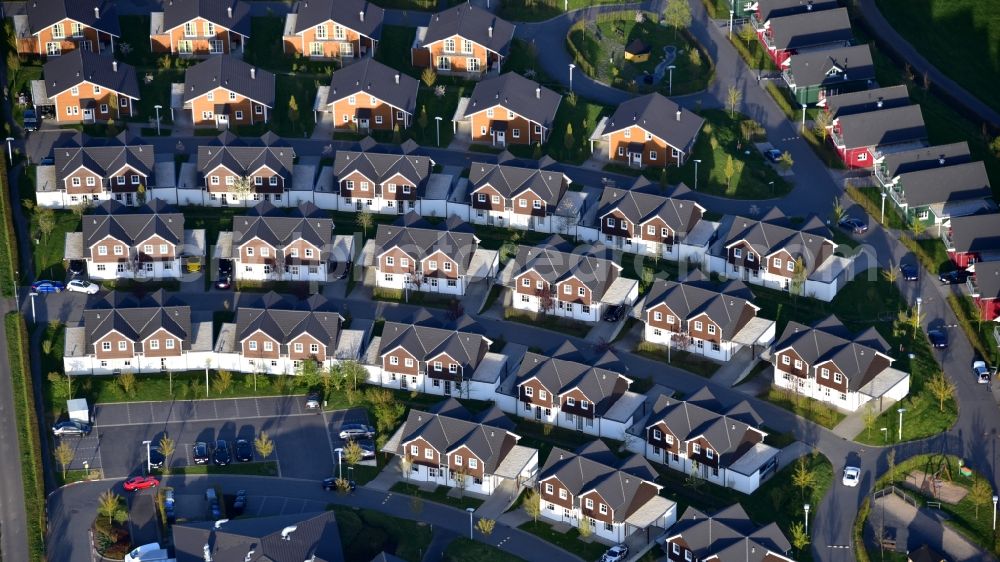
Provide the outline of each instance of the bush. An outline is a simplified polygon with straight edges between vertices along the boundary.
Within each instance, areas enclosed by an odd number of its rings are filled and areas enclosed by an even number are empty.
[[[18,255],[15,243],[16,239],[14,231],[11,200],[7,174],[3,172],[0,182],[0,219],[3,223],[0,227],[0,293],[5,297],[13,297],[16,284],[16,273],[18,266]],[[6,167],[6,158],[0,155],[0,166]]]

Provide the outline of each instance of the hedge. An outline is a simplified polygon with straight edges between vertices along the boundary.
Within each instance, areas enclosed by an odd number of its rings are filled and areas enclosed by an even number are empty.
[[[0,227],[0,294],[5,297],[15,296],[16,276],[18,257],[13,219],[10,191],[6,166],[6,159],[0,153],[0,165],[2,169],[0,183],[0,219],[4,223]]]

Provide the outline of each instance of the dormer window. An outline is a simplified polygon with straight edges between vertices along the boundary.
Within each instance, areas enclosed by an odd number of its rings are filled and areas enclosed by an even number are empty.
[[[316,26],[315,31],[315,36],[317,40],[324,40],[328,38],[326,23]]]

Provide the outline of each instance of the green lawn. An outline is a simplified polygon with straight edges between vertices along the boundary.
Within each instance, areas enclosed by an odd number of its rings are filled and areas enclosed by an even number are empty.
[[[278,465],[277,461],[262,461],[264,462],[240,463],[234,463],[228,466],[202,465],[191,465],[180,467],[174,467],[170,469],[170,475],[235,475],[272,476],[278,476]],[[162,474],[162,471],[154,471],[155,473]]]
[[[315,61],[300,55],[285,55],[282,37],[284,24],[284,19],[276,16],[266,16],[251,18],[251,40],[247,43],[243,57],[246,62],[273,72],[281,74],[293,74],[302,73],[326,78],[324,82],[328,83],[330,74],[338,65],[333,61],[321,60]],[[308,105],[311,110],[312,99]]]
[[[448,83],[444,80],[437,86],[445,88],[442,96],[438,96],[436,88],[429,88],[421,82],[417,98],[416,114],[413,123],[406,133],[407,137],[412,139],[422,146],[436,146],[447,147],[454,136],[453,127],[451,121],[454,115],[461,97],[470,95],[472,90],[471,86],[455,83]],[[442,117],[439,125],[434,117]],[[438,131],[441,135],[438,143]]]
[[[515,562],[523,559],[502,551],[495,547],[463,537],[456,539],[449,544],[444,553],[444,560],[447,562]]]
[[[948,300],[949,304],[955,313],[961,327],[977,352],[989,362],[995,365],[999,363],[997,343],[993,335],[993,330],[997,325],[993,322],[985,322],[981,320],[980,310],[972,298],[964,295],[949,295]]]
[[[386,9],[423,11],[437,11],[438,4],[437,0],[377,0],[373,3]],[[449,5],[453,5],[456,2],[449,0]]]
[[[432,492],[425,492],[417,485],[404,482],[398,482],[390,488],[390,491],[412,496],[451,506],[463,510],[471,507],[475,509],[482,505],[483,500],[471,496],[457,497],[452,497],[448,495],[452,488],[447,486],[439,486]]]
[[[372,510],[360,510],[342,506],[331,506],[337,520],[345,560],[370,560],[383,551],[394,555],[410,562],[420,562],[432,538],[432,531],[428,525],[394,517]]]
[[[116,43],[119,60],[138,68],[147,68],[155,66],[159,58],[166,55],[158,55],[151,52],[150,26],[150,17],[137,15],[123,15],[119,17],[122,34],[120,41]],[[144,96],[143,102],[147,101]]]
[[[896,30],[936,67],[993,108],[1000,111],[1000,103],[995,94],[1000,82],[1000,5],[997,0],[930,0],[916,3],[905,0],[875,0],[879,9]]]
[[[555,316],[518,310],[511,308],[507,308],[504,312],[504,319],[507,321],[512,321],[558,332],[574,337],[584,338],[593,326],[585,323]]]
[[[576,528],[572,528],[565,533],[556,532],[549,523],[541,521],[529,521],[519,526],[520,530],[533,534],[555,545],[588,561],[600,559],[608,547],[596,542],[583,542]]]
[[[136,120],[147,121],[156,117],[155,105],[161,105],[160,116],[162,129],[162,124],[171,122],[170,101],[170,93],[171,83],[184,83],[184,71],[175,69],[169,70],[159,70],[137,71],[141,99],[136,108]],[[145,78],[147,72],[153,77],[148,83]]]
[[[416,31],[416,27],[385,25],[382,30],[382,37],[378,44],[375,56],[376,60],[419,79],[422,69],[418,69],[412,66],[411,49]]]
[[[567,4],[564,0],[506,0],[501,3],[497,13],[500,17],[515,22],[522,22],[543,21],[562,14]],[[605,4],[613,4],[620,3],[613,0],[568,0],[568,7],[570,11]]]
[[[541,69],[537,59],[539,55],[537,48],[534,44],[515,38],[512,42],[508,55],[503,64],[502,72],[516,72],[536,81],[547,87],[561,90],[561,84],[554,80]],[[510,2],[503,5],[510,6]]]
[[[767,392],[761,395],[762,399],[792,412],[797,415],[822,426],[831,429],[841,422],[847,416],[833,408],[813,399],[798,396],[792,391],[770,387]]]
[[[280,75],[276,75],[276,98],[274,111],[271,117],[271,127],[278,135],[288,137],[309,137],[315,127],[314,115],[312,110],[318,87],[329,81],[314,75]],[[290,111],[291,101],[294,97],[298,110],[294,112]]]
[[[706,378],[711,378],[720,367],[720,363],[710,360],[693,353],[677,349],[670,349],[668,362],[668,347],[647,342],[640,342],[633,353],[653,360],[671,364],[673,366]]]
[[[853,201],[859,204],[874,221],[879,222],[883,218],[882,211],[881,189],[874,187],[848,187],[846,191]],[[887,199],[884,209],[884,219],[881,223],[888,228],[893,229],[905,229],[905,222],[902,216],[890,200]]]
[[[733,33],[729,38],[731,43],[743,59],[751,69],[758,70],[775,71],[776,67],[766,50],[755,35],[751,41],[747,42],[739,37],[740,27],[734,26]],[[725,0],[719,0],[720,2],[725,3]]]
[[[39,228],[39,212],[37,207],[34,212],[30,213],[32,241],[36,279],[43,279],[47,278],[62,281],[66,277],[64,261],[65,241],[65,234],[71,232],[76,232],[80,230],[80,217],[71,211],[52,211],[54,226],[49,234],[43,234]],[[41,211],[45,214],[50,211]]]
[[[529,447],[539,449],[539,463],[543,466],[551,449],[556,446],[566,450],[573,451],[581,446],[594,440],[594,437],[582,432],[533,421],[519,417],[516,421],[515,433],[521,437],[520,444]],[[613,452],[618,452],[622,443],[604,438],[603,440]]]

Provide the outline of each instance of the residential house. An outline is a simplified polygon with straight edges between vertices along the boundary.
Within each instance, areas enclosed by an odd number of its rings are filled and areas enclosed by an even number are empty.
[[[963,141],[944,145],[922,146],[906,150],[896,150],[880,154],[874,165],[875,176],[883,186],[894,184],[894,178],[902,174],[930,169],[938,167],[967,163],[972,161],[971,155],[967,142]]]
[[[875,80],[875,71],[869,45],[862,45],[834,48],[826,50],[797,53],[786,59],[782,75],[785,82],[792,94],[793,99],[800,104],[814,105],[829,96],[866,89]]]
[[[74,143],[53,148],[54,187],[35,191],[38,206],[66,208],[108,200],[113,200],[128,205],[141,204],[150,199],[148,191],[156,184],[154,147],[143,140],[133,136],[126,131],[112,139],[104,140],[91,139],[82,135]]]
[[[361,132],[402,130],[410,127],[416,108],[416,100],[419,82],[414,78],[367,57],[357,63],[346,66],[334,72],[329,86],[325,91],[321,88],[318,93],[317,105],[323,113],[329,113],[335,129],[349,130]]]
[[[688,507],[674,526],[668,531],[664,546],[669,562],[689,562],[696,560],[719,562],[795,562],[790,557],[791,545],[775,522],[760,527],[752,521],[739,503],[734,504],[711,515],[704,513],[693,507]]]
[[[76,50],[96,52],[114,51],[114,40],[121,37],[121,32],[115,2],[110,0],[32,0],[25,3],[25,14],[10,13],[18,55],[57,56]]]
[[[726,409],[706,385],[684,401],[665,395],[657,396],[652,410],[643,427],[643,453],[647,458],[687,475],[692,475],[749,494],[755,492],[765,478],[777,471],[777,457],[779,450],[764,443],[768,433],[762,429],[763,419],[746,400]]]
[[[852,92],[821,96],[816,105],[824,108],[831,121],[839,117],[859,113],[864,113],[886,108],[902,107],[910,104],[908,89],[903,85],[877,88]]]
[[[425,196],[428,182],[435,162],[428,157],[367,151],[336,151],[333,170],[334,187],[338,194],[338,209],[361,211],[365,210],[400,215],[410,211],[420,213],[419,208]]]
[[[552,128],[557,110],[561,101],[561,95],[517,73],[510,72],[482,79],[475,87],[470,98],[464,98],[460,101],[453,120],[456,132],[476,143],[481,143],[502,147],[508,144],[523,145],[541,144],[547,140]]]
[[[190,110],[194,126],[213,126],[224,129],[234,125],[242,126],[269,122],[275,103],[275,74],[255,67],[232,55],[219,55],[186,69],[183,90],[183,109]]]
[[[888,147],[894,150],[904,149],[906,144],[921,145],[927,136],[919,104],[900,107],[883,108],[868,112],[841,116],[832,121],[830,128],[830,140],[844,163],[850,168],[872,168],[876,160],[880,159]]]
[[[965,269],[977,263],[984,261],[994,261],[1000,258],[1000,213],[990,213],[957,217],[952,217],[949,222],[949,226],[942,231],[942,239],[951,260],[958,268]]]
[[[916,220],[923,223],[939,225],[950,218],[975,214],[995,209],[991,187],[983,161],[979,161],[940,166],[939,161],[932,159],[926,169],[900,173],[882,186],[906,220]]]
[[[57,58],[53,58],[43,65],[44,103],[37,97],[35,103],[53,106],[57,123],[91,123],[130,118],[135,114],[135,105],[140,95],[134,68],[128,64],[120,63],[112,58],[81,49],[77,49]]]
[[[977,262],[972,268],[974,275],[966,282],[969,289],[969,295],[973,298],[980,313],[981,318],[985,321],[995,321],[1000,315],[1000,262],[992,261]]]
[[[242,53],[249,38],[251,26],[250,4],[241,0],[167,0],[163,5],[163,12],[150,12],[150,47],[152,52],[198,57],[227,54]]]
[[[755,356],[759,350],[767,349],[775,339],[775,326],[773,321],[757,317],[760,308],[752,303],[754,295],[740,280],[731,280],[721,285],[710,281],[700,270],[696,269],[679,281],[655,280],[638,311],[644,326],[643,339],[648,342],[675,348],[721,361],[729,361],[742,347],[751,347]]]
[[[286,16],[283,35],[283,48],[286,55],[306,56],[312,59],[336,59],[345,63],[364,56],[373,56],[381,36],[384,18],[384,9],[366,0],[308,0],[296,3]]]
[[[683,251],[687,237],[702,219],[705,209],[696,202],[685,198],[690,195],[690,190],[683,184],[678,185],[667,196],[657,187],[645,181],[644,185],[630,189],[607,187],[603,190],[596,214],[602,241],[608,247],[636,254],[656,256],[672,260],[696,258],[700,261],[699,248],[689,248]]]
[[[344,560],[340,534],[334,512],[328,511],[284,515],[223,520],[221,524],[214,520],[182,522],[172,526],[172,535],[176,562],[203,562],[207,559],[221,562],[233,560],[250,560],[255,562],[312,560],[316,562],[336,562]]]
[[[514,383],[518,405],[517,416],[599,437],[607,437],[622,440],[636,407],[642,404],[624,397],[634,381],[620,372],[624,368],[617,357],[610,351],[593,361],[587,361],[571,343],[567,342],[548,355],[529,351],[524,355]],[[620,415],[618,401],[623,401],[622,407],[634,406],[624,416]]]
[[[828,403],[841,410],[853,412],[872,401],[878,411],[882,411],[893,403],[902,399],[909,393],[910,375],[892,367],[894,359],[888,355],[889,345],[873,327],[858,333],[851,333],[834,315],[809,326],[790,321],[775,345],[772,360],[774,367],[774,385],[805,397]]]
[[[212,341],[212,322],[192,322],[190,307],[175,297],[168,296],[162,289],[141,297],[113,291],[88,302],[83,312],[83,326],[66,328],[64,352],[64,369],[67,375],[115,374],[126,371],[137,373],[171,371],[183,371],[204,368],[205,360],[211,357]]]
[[[781,69],[791,55],[809,50],[848,46],[853,38],[850,22],[846,8],[834,8],[820,11],[811,10],[778,17],[770,17],[765,25],[758,29],[758,36],[774,63]]]
[[[515,494],[532,480],[538,471],[538,453],[536,449],[519,445],[520,436],[513,432],[514,424],[494,405],[474,415],[452,397],[426,410],[411,409],[402,425],[389,440],[384,450],[405,460],[404,467],[408,466],[409,472],[403,476],[407,481],[435,483],[475,494],[490,495],[494,493]]]
[[[222,258],[232,259],[235,279],[241,281],[301,281],[324,282],[328,280],[333,240],[334,223],[326,214],[311,203],[305,202],[287,214],[273,206],[269,201],[263,201],[243,216],[233,217],[233,229],[231,233],[220,233],[218,246]]]
[[[141,206],[130,207],[113,200],[105,200],[82,216],[82,233],[67,233],[65,243],[65,260],[85,260],[90,279],[174,279],[182,277],[183,258],[204,259],[205,245],[205,230],[184,230],[185,216],[157,198]]]
[[[710,250],[708,260],[708,271],[754,284],[811,296],[829,302],[844,283],[852,278],[851,259],[834,255],[837,245],[832,239],[832,234],[822,220],[814,215],[799,223],[793,223],[778,208],[773,208],[759,220],[736,216],[724,218],[719,229],[719,235]]]
[[[447,396],[470,397],[474,375],[486,357],[492,341],[479,333],[439,327],[423,323],[405,324],[387,321],[383,328],[376,354],[380,368],[377,384],[400,389]]]
[[[549,314],[581,321],[596,322],[601,318],[605,306],[633,305],[638,297],[638,281],[619,276],[622,268],[613,261],[601,256],[603,252],[601,248],[592,253],[582,253],[574,250],[575,246],[557,235],[553,236],[538,246],[519,245],[517,254],[507,265],[501,274],[500,282],[511,290],[511,305],[514,309],[539,314]]]
[[[760,32],[769,27],[771,19],[794,15],[833,9],[839,7],[837,0],[757,0],[745,2],[745,7],[739,7],[734,16],[741,19],[749,15],[750,21],[754,28]]]
[[[608,160],[624,162],[633,167],[682,165],[692,152],[699,133],[705,120],[692,112],[684,110],[675,102],[656,92],[630,99],[620,104],[611,117],[598,125],[594,138],[600,138],[600,142],[606,145]]]
[[[516,26],[479,7],[466,2],[432,15],[427,27],[418,27],[411,51],[411,63],[420,69],[430,67],[440,74],[454,74],[474,78],[478,78],[491,70],[498,72],[509,51]]]
[[[565,225],[553,223],[572,221],[573,214],[566,220],[556,215],[571,180],[565,174],[550,170],[480,162],[475,162],[470,165],[469,180],[469,195],[471,199],[471,223],[524,229],[539,232],[553,232]]]
[[[294,150],[283,140],[269,131],[257,139],[237,137],[227,130],[210,143],[198,147],[197,171],[204,195],[202,203],[212,205],[252,205],[262,200],[281,205],[288,203],[287,192],[290,188],[295,155]]]
[[[907,557],[907,562],[948,562],[948,560],[942,555],[925,544],[918,548],[908,552]]]
[[[479,240],[468,225],[451,220],[437,226],[416,217],[415,213],[394,225],[379,224],[377,229],[374,244],[373,258],[375,287],[403,291],[415,291],[455,295],[465,295],[470,283],[476,280],[495,276],[498,266],[498,253],[490,250],[479,250]]]
[[[602,539],[619,543],[637,531],[656,537],[676,521],[676,503],[659,495],[662,486],[655,483],[657,473],[641,455],[634,455],[621,459],[601,440],[595,440],[571,452],[555,446],[549,454],[538,478],[542,519],[567,524],[578,528],[582,519],[587,518],[592,534]]]

